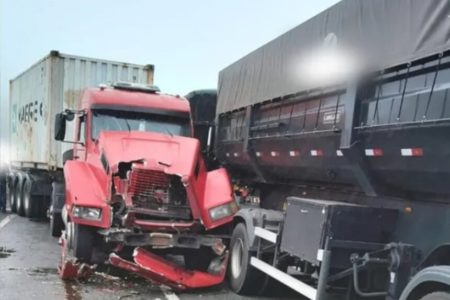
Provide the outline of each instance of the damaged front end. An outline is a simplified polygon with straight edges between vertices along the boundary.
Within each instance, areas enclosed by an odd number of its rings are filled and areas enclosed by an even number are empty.
[[[120,162],[109,170],[111,180],[110,185],[111,196],[108,202],[111,213],[111,226],[96,230],[96,235],[102,239],[102,248],[110,249],[106,257],[109,264],[137,274],[155,283],[163,284],[178,290],[201,288],[219,284],[224,281],[228,259],[227,243],[228,234],[207,234],[200,213],[197,200],[199,196],[195,182],[190,181],[188,176],[171,173],[169,165],[160,162],[152,163],[143,159],[130,162]],[[64,250],[60,272],[62,279],[85,278],[93,272],[93,265],[77,261]],[[69,239],[64,232],[61,241],[62,247],[68,249],[67,244]],[[203,260],[198,264],[193,263],[192,252]],[[173,260],[172,256],[183,256],[184,264],[177,260]]]

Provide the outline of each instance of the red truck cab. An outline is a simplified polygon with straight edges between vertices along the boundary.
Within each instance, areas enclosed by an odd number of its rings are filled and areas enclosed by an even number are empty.
[[[62,234],[63,255],[60,269],[62,278],[73,277],[79,270],[80,263],[103,263],[106,259],[111,263],[138,273],[154,281],[158,281],[179,288],[193,288],[218,284],[223,280],[227,258],[225,228],[231,222],[237,206],[233,198],[231,185],[227,172],[222,168],[208,171],[203,161],[198,140],[194,138],[188,101],[182,97],[161,94],[153,87],[122,83],[113,86],[88,89],[83,93],[80,110],[67,110],[55,116],[55,139],[64,140],[66,121],[75,121],[75,137],[72,158],[64,163],[65,199],[62,216],[65,229]],[[164,259],[166,253],[175,253],[184,255],[184,268]],[[133,257],[129,258],[129,252],[134,249]]]

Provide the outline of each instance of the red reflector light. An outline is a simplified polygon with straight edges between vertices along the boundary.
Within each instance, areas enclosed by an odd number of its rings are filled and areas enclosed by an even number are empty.
[[[310,151],[311,156],[315,157],[319,156],[323,156],[324,155],[323,150],[319,149],[314,149]]]
[[[401,155],[404,156],[423,156],[423,149],[421,148],[402,148],[401,151]]]
[[[365,155],[368,156],[383,156],[383,150],[379,148],[374,148],[372,149],[365,149]]]

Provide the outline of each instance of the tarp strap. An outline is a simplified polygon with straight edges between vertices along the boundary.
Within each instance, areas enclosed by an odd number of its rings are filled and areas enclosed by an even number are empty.
[[[426,119],[432,96],[435,86],[438,74],[440,69],[442,57],[443,57],[443,53],[440,53],[439,56],[438,65],[437,63],[436,70],[434,76],[432,85],[431,90],[429,95],[425,112],[423,116],[423,119]]]
[[[408,63],[407,67],[407,71],[404,85],[402,93],[401,102],[400,100],[400,105],[397,117],[397,121],[401,120],[400,119],[403,103],[406,90],[407,85],[408,83],[409,75],[410,71],[411,63]]]

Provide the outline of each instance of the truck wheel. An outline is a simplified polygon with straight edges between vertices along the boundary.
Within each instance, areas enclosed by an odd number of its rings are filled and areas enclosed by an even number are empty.
[[[17,206],[15,200],[15,189],[16,185],[15,182],[11,181],[8,187],[8,197],[10,205],[11,212],[16,213],[17,211]]]
[[[421,298],[419,299],[422,300],[450,300],[450,293],[446,292],[435,292],[428,294]]]
[[[23,196],[23,185],[21,181],[18,181],[15,187],[14,199],[16,207],[17,213],[20,216],[24,216],[25,213],[24,209]]]
[[[80,262],[90,263],[93,251],[95,233],[92,227],[77,224],[73,224],[73,230],[71,239],[71,249],[73,252],[73,256],[77,258]]]
[[[26,179],[23,185],[23,192],[22,196],[23,200],[23,207],[25,214],[28,218],[34,218],[39,217],[39,199],[33,199],[31,195],[32,183],[31,179]]]
[[[246,227],[243,223],[239,223],[233,231],[230,247],[231,251],[228,276],[231,289],[238,294],[249,295],[256,295],[261,287],[261,285],[264,281],[265,275],[261,272],[250,265],[251,252],[249,250],[249,241]]]
[[[64,228],[64,223],[62,219],[61,213],[56,213],[52,212],[50,216],[50,225],[51,235],[54,237],[60,237]]]

